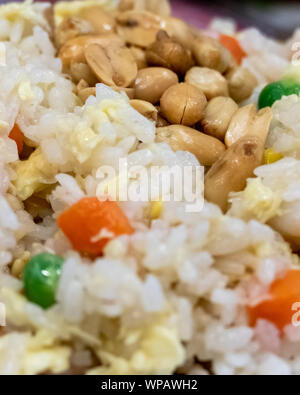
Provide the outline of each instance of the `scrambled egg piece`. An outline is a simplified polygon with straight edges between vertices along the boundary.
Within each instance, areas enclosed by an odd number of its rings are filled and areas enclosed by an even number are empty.
[[[47,28],[47,23],[46,19],[41,12],[42,9],[47,9],[50,5],[41,3],[33,5],[33,0],[27,0],[20,3],[15,3],[17,2],[1,5],[0,12],[0,18],[5,19],[11,22],[14,22],[20,19],[24,19],[32,24],[41,26]]]
[[[87,0],[83,1],[79,1],[65,2],[67,1],[58,2],[55,6],[55,24],[57,25],[61,23],[63,19],[67,18],[67,17],[79,15],[84,8],[88,8],[94,6],[101,6],[105,10],[110,10],[115,9],[118,2],[117,0]]]
[[[184,349],[175,330],[158,323],[144,329],[136,330],[127,330],[122,335],[123,344],[137,349],[131,353],[130,357],[123,356],[118,345],[118,339],[104,343],[99,350],[98,354],[103,364],[104,365],[90,370],[87,373],[91,375],[130,374],[169,374],[173,373],[175,369],[183,363],[185,356]]]
[[[25,343],[23,350],[17,350],[18,364],[16,374],[31,375],[39,374],[47,371],[56,374],[61,373],[69,369],[70,363],[70,357],[71,351],[69,347],[55,345],[55,339],[50,333],[45,330],[40,330],[34,335],[27,333],[19,333],[19,335],[24,337],[20,340]],[[11,354],[14,354],[14,350],[9,350],[12,346],[10,339],[9,338],[14,334],[8,334],[0,337],[0,366],[5,366],[10,359]]]
[[[125,135],[135,136],[141,142],[150,144],[154,142],[155,138],[155,126],[151,121],[144,117],[132,107],[130,106],[128,97],[113,91],[103,84],[100,84],[99,89],[99,94],[97,93],[97,105],[86,104],[84,108],[84,117],[88,118],[91,123],[93,128],[98,131],[101,136],[112,145],[116,144],[118,129],[122,129],[122,134]]]
[[[104,337],[94,342],[91,335],[83,333],[80,327],[67,324],[53,310],[45,311],[27,301],[18,291],[3,287],[0,291],[0,299],[6,307],[7,322],[17,327],[26,327],[34,329],[35,335],[27,332],[17,332],[26,339],[20,342],[25,345],[20,359],[19,374],[37,374],[46,371],[57,373],[66,371],[69,367],[71,348],[65,345],[63,341],[72,339],[72,335],[78,337],[91,346],[101,361],[101,366],[89,370],[88,374],[94,375],[115,374],[170,374],[185,361],[184,348],[175,329],[169,327],[166,323],[169,313],[162,314],[152,325],[138,329],[127,329],[118,327],[119,331],[118,335],[108,339]],[[8,352],[11,347],[11,343],[4,340],[4,335],[0,339],[0,372]]]
[[[21,200],[25,200],[31,196],[34,192],[39,191],[46,187],[49,184],[56,182],[54,177],[57,173],[58,169],[55,165],[51,164],[47,161],[42,153],[40,148],[37,148],[26,161],[19,161],[14,164],[15,171],[17,177],[12,183],[15,188],[15,193]]]
[[[100,135],[95,133],[91,128],[87,128],[84,123],[80,123],[76,128],[72,134],[70,139],[71,145],[71,150],[74,155],[78,160],[81,163],[85,162],[90,156],[94,148],[100,143],[102,139]]]
[[[55,374],[66,371],[69,367],[69,363],[71,351],[69,347],[57,345],[57,343],[54,336],[45,329],[41,329],[36,334],[29,337],[26,352],[24,358],[22,373],[27,375],[41,373],[47,371],[49,371]]]
[[[55,334],[57,339],[71,340],[73,335],[92,346],[98,347],[101,343],[99,339],[92,334],[89,333],[77,326],[66,322],[63,317],[51,309],[45,310],[27,301],[25,297],[19,293],[22,283],[15,279],[15,284],[19,284],[18,288],[13,289],[5,287],[0,288],[0,301],[5,304],[6,310],[6,321],[17,327],[26,327],[38,329],[45,328]]]
[[[86,115],[92,122],[93,126],[97,128],[98,125],[107,123],[111,123],[110,119],[111,115],[116,116],[118,109],[124,105],[123,101],[119,99],[105,99],[95,107],[96,106],[86,105],[85,107],[85,111]]]
[[[247,186],[244,191],[232,194],[233,200],[238,199],[240,200],[242,210],[250,216],[250,218],[254,218],[264,223],[266,222],[280,213],[280,207],[282,200],[278,193],[273,191],[268,187],[263,184],[260,178],[256,178],[252,179],[248,179]]]
[[[254,248],[255,255],[260,258],[267,258],[271,256],[274,256],[274,243],[273,243],[262,242],[257,244]],[[279,242],[277,243],[276,244],[276,252],[281,255],[284,256],[288,257],[288,259],[292,261],[296,266],[299,266],[299,262],[298,257],[299,256],[293,255],[292,249],[288,243],[283,242]]]

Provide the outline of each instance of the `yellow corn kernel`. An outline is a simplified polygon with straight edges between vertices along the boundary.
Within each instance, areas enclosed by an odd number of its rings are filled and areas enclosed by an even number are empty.
[[[152,202],[151,210],[150,215],[150,217],[152,220],[157,219],[160,217],[163,209],[163,203],[160,199],[160,201]]]
[[[15,259],[15,260],[12,265],[11,270],[11,274],[15,277],[19,278],[20,277],[25,266],[28,261],[29,261],[30,257],[30,252],[28,251],[24,251],[20,258]]]
[[[264,157],[264,163],[267,164],[271,164],[276,162],[282,159],[283,158],[282,154],[279,153],[275,151],[274,150],[273,148],[269,148],[265,150]]]

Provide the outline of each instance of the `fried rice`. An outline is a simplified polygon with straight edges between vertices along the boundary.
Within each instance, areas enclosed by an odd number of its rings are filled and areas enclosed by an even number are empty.
[[[256,167],[254,178],[248,179],[246,188],[230,195],[230,207],[226,214],[215,204],[205,201],[203,209],[195,213],[186,213],[185,202],[162,202],[157,213],[151,218],[152,202],[118,202],[135,232],[111,239],[99,257],[80,253],[56,224],[60,214],[84,198],[95,196],[99,182],[97,171],[103,164],[117,169],[120,157],[144,167],[149,171],[154,165],[176,166],[199,165],[195,156],[187,151],[174,151],[167,143],[157,142],[155,124],[133,108],[125,94],[117,92],[101,82],[96,85],[95,96],[90,96],[84,104],[76,94],[75,85],[64,71],[52,38],[52,27],[46,14],[50,4],[27,1],[23,3],[9,3],[0,7],[0,238],[0,301],[5,312],[5,323],[0,330],[0,374],[82,373],[91,375],[120,374],[300,374],[300,329],[290,323],[281,330],[271,321],[260,317],[254,325],[249,321],[248,308],[264,298],[273,282],[289,270],[299,268],[299,257],[296,252],[300,244],[300,169],[299,130],[300,98],[296,95],[284,97],[272,106],[272,121],[266,146],[280,152],[282,160]],[[298,30],[287,43],[280,43],[265,36],[253,27],[238,33],[240,44],[247,55],[242,62],[257,78],[258,85],[252,96],[239,106],[255,103],[263,87],[286,73],[292,73],[300,78],[300,70],[297,65],[291,66],[291,45],[300,35]],[[45,309],[24,296],[22,270],[32,257],[45,252],[58,255],[64,259],[54,305]],[[55,9],[55,22],[80,11],[83,2],[58,3]],[[16,143],[9,135],[16,122],[23,133],[25,148],[20,159]],[[88,0],[85,5],[98,5],[109,11],[117,8],[117,1],[107,0]]]

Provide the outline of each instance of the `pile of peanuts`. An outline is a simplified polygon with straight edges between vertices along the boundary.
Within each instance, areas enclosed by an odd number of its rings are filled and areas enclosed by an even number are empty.
[[[205,186],[206,199],[218,204],[225,212],[228,206],[228,197],[231,192],[240,191],[245,187],[247,178],[253,176],[253,170],[261,164],[266,140],[271,120],[271,110],[267,108],[257,113],[255,105],[250,105],[240,108],[238,104],[250,97],[257,84],[256,79],[250,71],[237,64],[230,52],[215,39],[206,35],[202,31],[187,25],[184,21],[169,16],[169,6],[167,0],[121,0],[118,9],[112,12],[107,12],[96,6],[83,9],[79,15],[64,19],[55,31],[55,40],[64,71],[69,74],[76,85],[76,92],[83,102],[91,95],[95,94],[95,85],[99,82],[105,83],[118,92],[122,91],[127,94],[133,107],[156,124],[156,141],[168,143],[174,151],[187,150],[194,154],[202,165],[206,167]]]

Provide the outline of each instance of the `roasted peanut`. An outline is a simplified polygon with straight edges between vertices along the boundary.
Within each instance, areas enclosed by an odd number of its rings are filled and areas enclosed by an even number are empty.
[[[262,164],[264,149],[264,141],[256,136],[247,136],[240,139],[227,150],[221,156],[214,164],[205,176],[205,197],[207,200],[216,204],[224,211],[226,211],[228,207],[228,197],[231,192],[238,192],[244,189],[246,185],[247,179],[253,176],[254,169]]]
[[[49,27],[48,28],[47,30],[52,41],[55,37],[55,32],[54,13],[54,7],[53,3],[52,5],[48,4],[50,5],[44,10],[43,15],[47,22]]]
[[[172,125],[156,129],[157,133],[156,142],[165,142],[169,144],[174,151],[185,150],[183,151],[188,151],[195,155],[199,161],[203,166],[210,166],[222,155],[225,150],[225,146],[217,139],[200,132],[194,129],[180,125]]]
[[[156,124],[156,127],[159,128],[164,127],[169,125],[169,123],[166,119],[162,117],[160,113],[158,113]]]
[[[162,16],[169,16],[170,14],[170,5],[168,0],[121,0],[118,7],[121,12],[128,11],[128,10],[145,11],[150,11]]]
[[[72,77],[74,82],[77,83],[82,79],[86,81],[90,87],[97,83],[97,79],[91,70],[89,66],[85,63],[81,63],[71,62],[70,69],[70,73]]]
[[[127,87],[131,85],[136,78],[138,70],[137,66],[132,54],[128,48],[122,45],[116,45],[112,44],[105,46],[97,44],[92,44],[87,47],[84,52],[86,60],[88,64],[100,82],[103,82],[110,86],[116,86]]]
[[[146,10],[144,11],[149,11],[161,16],[169,16],[171,12],[171,10],[170,5],[168,0],[135,0],[135,10],[139,11]]]
[[[79,90],[77,87],[78,93],[78,95],[80,99],[81,99],[84,104],[88,98],[89,97],[93,95],[94,97],[96,94],[96,88],[94,87],[87,87]]]
[[[89,87],[89,84],[83,79],[81,79],[78,83],[76,87],[77,91],[77,92],[81,90]]]
[[[82,63],[86,62],[84,51],[89,45],[93,44],[97,44],[102,45],[106,47],[116,45],[121,46],[125,43],[121,38],[116,35],[112,34],[107,34],[105,35],[90,35],[80,36],[70,40],[65,43],[59,52],[59,56],[62,62],[64,69],[69,68],[71,62]]]
[[[141,12],[135,11],[128,11],[123,13],[122,13],[117,16],[117,31],[120,36],[129,44],[145,48],[147,47],[155,41],[157,32],[165,27],[165,21],[157,15],[145,11]]]
[[[82,18],[76,17],[71,17],[62,21],[55,31],[55,42],[57,47],[60,48],[68,41],[82,35],[90,34],[94,33],[94,29],[92,25],[87,21]]]
[[[229,68],[232,56],[226,48],[221,45],[218,41],[213,38],[206,36],[202,35],[202,36],[199,35],[193,42],[192,51],[198,65],[202,67],[205,67],[219,71],[222,74]]]
[[[156,125],[157,128],[162,127],[164,127],[170,125],[170,124],[162,115],[161,110],[159,105],[156,105],[155,107],[157,110],[158,111]]]
[[[147,65],[146,54],[144,50],[138,47],[133,46],[129,48],[136,62],[137,66],[139,70],[147,67]]]
[[[190,51],[185,49],[182,45],[170,37],[165,31],[162,30],[157,33],[156,41],[147,48],[146,53],[146,58],[149,65],[166,67],[170,69],[179,74],[184,75],[190,68],[194,66],[194,62]]]
[[[232,98],[219,96],[212,99],[208,104],[206,108],[204,117],[202,123],[205,133],[215,137],[223,141],[230,122],[233,116],[238,109],[238,105],[231,99]]]
[[[206,96],[208,100],[218,96],[228,96],[228,85],[226,80],[218,71],[207,68],[197,67],[192,67],[187,73],[185,77],[185,82],[195,86],[202,90]]]
[[[194,40],[194,36],[189,26],[182,20],[177,18],[171,17],[164,19],[162,30],[166,30],[169,35],[169,36],[173,38],[178,42],[185,48],[190,49],[191,51]]]
[[[104,11],[102,7],[96,6],[85,8],[81,11],[81,16],[84,20],[88,21],[93,28],[95,33],[99,34],[112,33],[114,32],[116,26],[116,22],[114,17],[109,13]]]
[[[172,124],[180,124],[188,126],[192,126],[202,119],[207,102],[206,98],[203,92],[195,86],[185,83],[173,85],[165,91],[160,101],[161,114]]]
[[[129,99],[132,100],[135,98],[135,92],[134,88],[126,88],[114,86],[110,87],[115,91],[119,93],[123,93],[122,92],[126,94]]]
[[[134,9],[135,5],[135,0],[120,0],[118,6],[118,11],[123,12],[129,11]]]
[[[241,108],[236,112],[232,118],[225,136],[225,144],[229,147],[239,140],[241,138],[247,135],[257,136],[265,141],[267,137],[269,130],[272,118],[272,112],[270,108],[261,109],[257,114],[256,110],[256,106],[254,104],[250,104]]]
[[[256,77],[246,68],[240,67],[235,68],[226,75],[228,81],[229,93],[234,100],[239,103],[246,99],[250,97],[253,91],[258,84]]]
[[[176,74],[170,70],[165,68],[156,67],[152,68],[148,68],[144,69],[138,71],[137,77],[134,84],[135,92],[135,97],[136,99],[149,101],[150,103],[155,104],[159,101],[164,92],[171,86],[178,83],[178,78]]]
[[[155,122],[157,121],[158,111],[152,104],[146,101],[140,100],[131,100],[130,103],[133,108],[139,112],[139,113],[147,118],[152,121]]]

